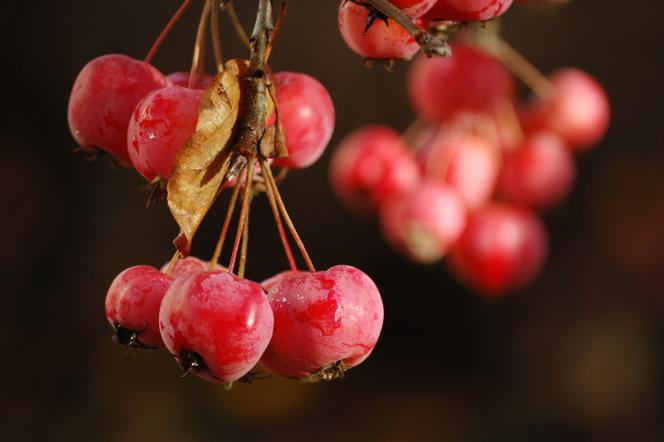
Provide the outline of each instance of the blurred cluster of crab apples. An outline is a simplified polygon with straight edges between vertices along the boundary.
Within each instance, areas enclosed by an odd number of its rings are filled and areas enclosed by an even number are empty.
[[[525,287],[541,272],[548,251],[548,238],[539,215],[561,203],[569,193],[575,181],[575,155],[593,148],[602,139],[609,124],[610,106],[603,88],[588,73],[572,68],[561,69],[547,77],[539,78],[538,94],[518,103],[514,78],[501,62],[478,46],[467,43],[451,43],[452,56],[448,58],[417,57],[410,66],[407,92],[419,119],[403,134],[381,125],[363,127],[348,135],[337,148],[331,163],[331,183],[339,198],[355,212],[377,214],[385,238],[395,249],[416,262],[430,264],[443,259],[454,276],[476,292],[492,299]]]

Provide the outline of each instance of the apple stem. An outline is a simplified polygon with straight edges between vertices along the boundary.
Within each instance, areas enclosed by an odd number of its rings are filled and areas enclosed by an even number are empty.
[[[238,17],[232,0],[228,0],[224,5],[227,13],[235,32],[241,41],[247,48],[251,49],[251,44],[248,36]]]
[[[269,167],[262,167],[266,176],[267,184],[271,189],[278,207],[289,230],[305,262],[307,267],[310,272],[315,272],[316,270],[303,242],[295,227],[282,199],[271,170]]]
[[[287,10],[287,3],[280,3],[280,9],[279,14],[267,48],[265,55],[265,60],[266,64],[269,59],[272,52],[273,46],[276,39],[282,26]]]
[[[170,261],[169,265],[165,273],[168,277],[172,271],[180,256],[180,253],[177,249]]]
[[[272,187],[266,178],[266,192],[273,214],[278,231],[282,244],[285,253],[292,272],[297,272],[298,270],[286,233],[284,229],[279,210]],[[265,170],[270,168],[266,159],[262,158],[260,160],[260,165],[264,176],[267,177],[268,172]]]
[[[210,17],[210,22],[213,51],[217,72],[219,73],[224,71],[223,56],[222,58],[221,40],[219,26],[219,14],[220,10],[218,1],[214,0],[212,5],[212,9]]]
[[[166,38],[169,34],[174,26],[178,21],[191,4],[191,0],[185,0],[172,17],[162,31],[154,43],[144,60],[147,63],[151,63],[154,57]]]
[[[214,0],[206,0],[204,6],[198,26],[195,44],[193,54],[188,87],[193,89],[197,75],[201,66],[203,66],[202,62],[205,40],[205,35],[207,20]]]
[[[234,188],[230,199],[229,204],[222,228],[215,250],[213,256],[210,261],[210,267],[214,268],[217,263],[218,263],[227,234],[229,227],[235,208],[236,204],[239,194],[240,187],[237,183]]]
[[[230,260],[228,267],[228,270],[233,273],[238,253],[246,222],[247,222],[249,212],[250,196],[252,190],[254,170],[256,162],[256,157],[251,157],[246,165],[245,180],[240,216],[236,235]],[[239,186],[238,182],[235,186]]]

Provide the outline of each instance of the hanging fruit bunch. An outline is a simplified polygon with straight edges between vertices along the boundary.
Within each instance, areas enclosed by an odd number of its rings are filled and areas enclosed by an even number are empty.
[[[452,57],[430,57],[426,50],[411,63],[407,91],[418,118],[403,134],[384,126],[365,126],[348,135],[335,150],[330,169],[331,183],[339,198],[354,212],[377,215],[387,242],[415,263],[430,264],[445,258],[451,273],[476,292],[492,299],[529,285],[541,271],[547,255],[548,238],[538,215],[561,203],[572,188],[576,175],[574,155],[594,148],[602,139],[609,125],[610,106],[604,89],[589,74],[574,68],[561,69],[547,78],[501,38],[495,25],[472,23],[498,17],[511,5],[512,1],[441,0],[432,2],[404,2],[402,14],[394,14],[384,1],[341,1],[338,20],[344,37],[351,49],[375,63],[380,58],[389,69],[396,59],[410,59],[417,51],[423,35],[433,35],[445,41],[456,36],[448,48]],[[533,96],[521,104],[516,97],[514,74],[531,89]],[[410,22],[412,28],[393,26],[390,20]]]
[[[150,62],[173,26],[193,1],[186,0],[174,16],[143,61],[116,54],[102,56],[88,63],[76,79],[70,99],[68,116],[71,132],[83,151],[108,153],[117,163],[134,168],[152,185],[151,203],[165,195],[172,216],[180,227],[174,257],[160,268],[144,265],[129,267],[113,280],[106,298],[106,315],[119,342],[133,348],[167,348],[185,372],[222,384],[252,379],[252,369],[259,363],[272,374],[310,381],[335,379],[367,358],[376,344],[383,324],[383,306],[379,290],[369,277],[354,267],[340,265],[317,272],[287,210],[278,187],[287,170],[305,168],[317,161],[331,138],[335,119],[333,103],[325,87],[305,73],[272,72],[268,62],[286,9],[273,27],[272,3],[260,0],[255,27],[250,37],[243,32],[231,2],[204,0],[190,73],[161,74]],[[261,194],[266,194],[290,269],[259,284],[246,277],[251,202]],[[232,195],[211,260],[206,261],[190,256],[190,246],[201,223],[223,189]],[[219,37],[219,16],[224,10],[250,51],[250,58],[223,60]],[[217,74],[213,78],[204,73],[202,56],[209,29],[212,39]],[[236,206],[241,208],[226,267],[219,264]],[[292,252],[291,239],[302,256],[306,270],[301,270]],[[282,171],[275,177],[274,167]]]

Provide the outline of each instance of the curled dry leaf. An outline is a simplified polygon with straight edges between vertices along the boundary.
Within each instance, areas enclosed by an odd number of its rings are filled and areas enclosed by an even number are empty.
[[[227,61],[224,71],[216,76],[203,95],[196,129],[193,135],[177,154],[172,174],[167,187],[169,208],[180,228],[180,235],[175,242],[182,255],[188,255],[189,248],[194,235],[214,201],[220,190],[232,159],[236,156],[231,148],[234,141],[242,100],[242,80],[247,74],[249,61],[238,59]],[[267,105],[268,115],[274,110],[274,102],[268,96]]]

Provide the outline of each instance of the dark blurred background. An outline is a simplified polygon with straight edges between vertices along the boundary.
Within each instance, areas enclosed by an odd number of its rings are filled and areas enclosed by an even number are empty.
[[[352,217],[335,199],[328,186],[327,165],[335,141],[357,126],[380,121],[404,130],[413,117],[404,89],[405,64],[391,74],[380,69],[366,70],[340,39],[336,24],[336,1],[293,0],[273,60],[274,69],[304,71],[322,80],[334,98],[338,117],[334,143],[317,166],[289,176],[283,188],[290,210],[320,269],[341,263],[355,265],[371,275],[382,290],[386,311],[385,330],[372,358],[340,382],[312,386],[275,379],[227,390],[193,378],[179,379],[177,366],[165,352],[130,353],[113,344],[102,308],[109,281],[124,268],[135,264],[160,265],[170,258],[176,228],[164,204],[145,212],[141,178],[129,169],[113,169],[104,161],[89,163],[74,153],[66,119],[67,96],[77,73],[90,58],[118,51],[141,59],[180,2],[176,0],[53,1],[5,2],[2,13],[3,101],[0,117],[0,222],[3,248],[0,259],[0,441],[388,441],[631,442],[664,441],[664,136],[662,130],[664,90],[664,33],[657,21],[664,8],[658,0],[632,2],[575,0],[566,8],[541,10],[513,7],[504,20],[504,36],[545,71],[570,64],[592,72],[610,92],[614,115],[609,135],[598,149],[580,159],[578,184],[567,203],[546,217],[552,245],[549,262],[540,279],[528,290],[491,304],[453,282],[443,266],[415,267],[389,251],[374,220]],[[257,281],[286,268],[265,200],[257,202],[254,217],[248,274]],[[154,61],[163,72],[188,69],[199,6],[186,14]],[[194,254],[209,257],[223,210],[220,204],[210,215],[194,245]],[[224,20],[224,55],[246,56]],[[240,15],[249,28],[256,1],[237,1]]]

